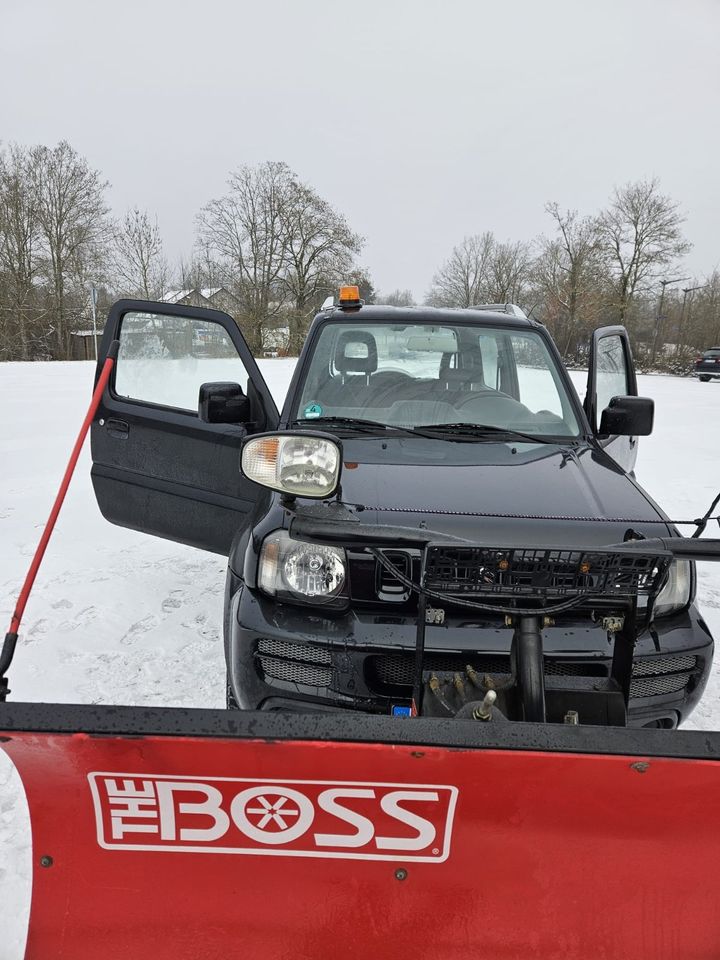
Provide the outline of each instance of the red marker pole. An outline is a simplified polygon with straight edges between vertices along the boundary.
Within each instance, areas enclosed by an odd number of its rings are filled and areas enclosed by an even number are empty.
[[[0,701],[4,701],[9,691],[5,675],[12,661],[16,647],[21,620],[41,563],[61,509],[87,433],[96,413],[116,360],[119,348],[119,341],[113,341],[109,350],[92,396],[91,402],[72,451],[56,497],[47,522],[24,582],[0,653]]]

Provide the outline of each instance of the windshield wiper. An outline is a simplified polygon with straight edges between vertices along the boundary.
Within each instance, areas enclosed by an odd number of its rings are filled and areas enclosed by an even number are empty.
[[[412,429],[425,435],[429,433],[442,435],[446,435],[449,439],[468,439],[479,440],[491,438],[496,439],[504,438],[521,440],[533,443],[549,443],[553,444],[570,442],[570,438],[560,440],[538,435],[530,434],[505,427],[464,422],[454,423],[424,424]]]
[[[416,429],[366,419],[343,416],[322,416],[320,417],[295,419],[291,421],[290,426],[334,425],[346,429],[369,433],[377,432],[379,430],[384,432],[394,431],[412,435]]]
[[[522,440],[534,443],[565,443],[571,440],[560,440],[519,432],[509,428],[463,422],[444,424],[428,424],[409,427],[366,419],[343,416],[325,416],[313,418],[299,418],[291,421],[290,426],[307,425],[336,426],[353,431],[371,434],[378,431],[389,432],[397,432],[407,435],[421,436],[436,439],[467,441],[504,438]]]

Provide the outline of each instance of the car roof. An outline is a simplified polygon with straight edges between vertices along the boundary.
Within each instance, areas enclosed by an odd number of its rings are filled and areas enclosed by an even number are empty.
[[[536,327],[537,323],[529,318],[504,311],[499,304],[497,310],[481,306],[477,308],[437,308],[425,306],[415,307],[402,307],[376,304],[357,307],[342,308],[335,306],[322,311],[316,316],[316,320],[330,320],[356,325],[363,322],[376,322],[385,321],[410,324],[427,322],[435,324],[465,322],[488,326],[502,326],[521,328]]]

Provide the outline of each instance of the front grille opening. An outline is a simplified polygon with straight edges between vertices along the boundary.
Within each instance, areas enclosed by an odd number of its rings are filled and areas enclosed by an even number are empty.
[[[424,659],[424,669],[429,671],[465,673],[466,667],[469,663],[478,674],[507,675],[511,673],[510,656],[506,654],[486,654],[469,653],[465,654],[427,654]],[[367,680],[370,686],[405,687],[413,687],[415,665],[414,653],[410,652],[404,654],[374,655],[368,657],[366,663]],[[545,671],[547,676],[574,676],[607,677],[609,672],[609,663],[559,661],[551,658],[545,658]]]
[[[610,663],[586,662],[588,661],[566,662],[549,658],[545,658],[545,674],[549,676],[597,677],[608,677],[610,668]]]
[[[685,656],[661,657],[650,657],[636,658],[633,664],[633,677],[641,677],[685,671],[691,671],[695,669],[697,660],[695,656],[689,655]]]
[[[386,655],[372,655],[366,658],[366,680],[371,687],[412,687],[414,679],[414,653]],[[424,670],[444,672],[458,672],[463,674],[468,663],[480,674],[510,674],[510,655],[501,655],[453,654],[447,655],[429,654],[424,657]]]
[[[630,698],[641,698],[679,693],[685,690],[691,682],[697,665],[697,657],[690,655],[646,657],[636,659],[633,664],[633,674],[630,687]]]
[[[635,679],[631,680],[630,691],[630,698],[640,698],[678,693],[684,690],[690,681],[691,674],[674,674],[674,675]]]
[[[329,687],[332,679],[332,656],[330,650],[311,645],[271,639],[261,638],[258,642],[256,652],[256,661],[260,666],[264,678],[271,686],[273,680],[316,687]]]
[[[332,662],[332,654],[330,648],[306,644],[273,639],[261,638],[256,645],[258,654],[268,657],[296,660],[306,663],[331,666]]]

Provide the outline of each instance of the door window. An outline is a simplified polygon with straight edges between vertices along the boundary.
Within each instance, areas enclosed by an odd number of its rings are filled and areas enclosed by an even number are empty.
[[[221,325],[206,319],[198,320],[183,316],[172,316],[149,313],[129,312],[123,318],[119,334],[120,346],[115,375],[115,394],[120,397],[190,411],[197,413],[199,389],[203,383],[223,381],[238,383],[247,394],[248,374],[229,335]]]
[[[597,348],[596,399],[596,406],[598,423],[602,415],[602,411],[608,407],[611,399],[616,396],[627,396],[629,392],[627,361],[622,339],[615,334],[599,339]]]

